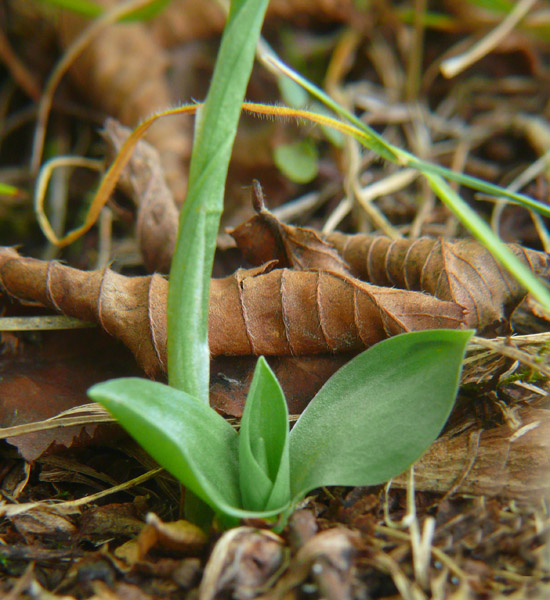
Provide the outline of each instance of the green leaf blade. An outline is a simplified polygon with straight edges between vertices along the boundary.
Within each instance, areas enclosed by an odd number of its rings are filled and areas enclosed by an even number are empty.
[[[218,514],[238,518],[271,518],[288,509],[288,502],[260,512],[243,509],[239,487],[238,462],[238,435],[229,424],[215,411],[205,404],[183,392],[160,383],[138,378],[122,378],[94,385],[88,391],[89,396],[109,410],[131,436],[161,465]]]
[[[187,197],[181,213],[177,241],[171,269],[168,299],[168,372],[169,384],[208,404],[209,363],[207,322],[210,278],[223,201],[225,181],[243,99],[252,68],[256,46],[269,0],[232,0],[230,9],[209,91],[204,105],[198,118],[189,175],[189,187]]]
[[[376,485],[402,472],[419,458],[436,438],[447,419],[455,400],[464,351],[473,331],[431,330],[403,334],[379,343],[353,359],[329,380],[307,407],[290,434],[291,492],[295,500],[317,487],[332,485]]]
[[[455,215],[463,224],[467,226],[477,239],[481,241],[499,263],[503,265],[546,309],[550,311],[550,293],[547,287],[500,239],[485,222],[449,185],[441,176],[424,173],[430,186],[439,198]]]
[[[122,378],[98,384],[88,390],[88,395],[108,409],[130,435],[162,466],[216,511],[227,506],[239,507],[241,502],[238,484],[237,459],[238,436],[232,427],[212,409],[185,393],[157,382],[136,378]]]
[[[242,418],[239,440],[239,476],[244,508],[252,510],[268,510],[289,504],[290,496],[289,454],[288,441],[288,411],[283,392],[275,376],[264,358],[259,357]]]
[[[296,183],[303,184],[311,182],[317,176],[318,170],[318,152],[316,147],[311,140],[306,139],[286,144],[279,145],[274,148],[273,155],[274,161],[279,170],[291,180]]]

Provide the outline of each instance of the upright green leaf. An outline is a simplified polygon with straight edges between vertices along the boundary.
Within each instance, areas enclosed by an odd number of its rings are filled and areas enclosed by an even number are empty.
[[[223,197],[226,175],[243,99],[252,68],[255,51],[268,0],[232,0],[230,9],[208,94],[203,108],[197,120],[189,177],[189,189],[180,217],[178,236],[171,270],[168,300],[168,372],[170,384],[207,403],[208,399],[209,368],[208,331],[207,326],[209,287],[220,217],[223,207]]]
[[[455,399],[464,351],[473,331],[432,330],[402,334],[381,342],[356,357],[337,372],[323,387],[307,407],[290,434],[290,454],[291,488],[293,498],[298,499],[314,488],[331,485],[365,486],[381,483],[402,472],[421,456],[438,435],[447,419]]]
[[[283,506],[290,501],[288,438],[288,411],[283,392],[275,376],[264,358],[259,357],[242,418],[239,440],[239,473],[243,507],[250,510],[267,510]]]

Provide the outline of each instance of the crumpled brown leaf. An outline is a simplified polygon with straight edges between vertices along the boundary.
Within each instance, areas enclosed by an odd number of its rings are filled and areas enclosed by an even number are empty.
[[[176,241],[179,212],[170,190],[166,184],[164,170],[158,150],[142,139],[136,146],[128,164],[121,174],[118,184],[136,203],[136,234],[138,245],[141,250],[146,268],[150,272],[168,273]],[[106,119],[103,134],[114,157],[132,131],[114,119]]]
[[[253,200],[257,215],[229,232],[248,261],[257,266],[276,259],[278,266],[301,270],[314,269],[352,276],[377,285],[425,292],[442,300],[455,302],[466,310],[465,326],[477,329],[480,334],[493,335],[508,332],[510,316],[526,295],[526,290],[497,262],[483,245],[473,240],[450,241],[430,238],[392,240],[388,237],[359,234],[349,235],[335,232],[323,237],[312,229],[287,225],[281,222],[264,207],[261,194],[257,192]],[[155,165],[155,151],[140,141],[122,182],[130,182],[131,195],[138,206],[138,235],[147,266],[150,270],[168,271],[174,246],[177,227],[176,208],[164,183],[161,169],[150,167],[149,187],[159,193],[151,194],[146,183],[140,184],[139,174],[145,164]],[[507,245],[533,272],[546,278],[550,277],[550,258],[548,254],[525,248],[517,244]],[[116,148],[128,132],[113,122],[107,126],[106,132],[111,144]]]
[[[445,302],[421,293],[373,286],[343,275],[324,271],[294,271],[286,269],[272,269],[273,264],[249,270],[239,270],[230,277],[212,280],[210,293],[209,342],[212,355],[293,355],[353,351],[367,347],[389,336],[412,330],[461,327],[464,322],[464,309],[452,302]],[[152,377],[159,376],[166,368],[166,305],[168,282],[160,275],[144,277],[126,277],[108,269],[87,272],[62,265],[57,262],[20,257],[13,248],[0,248],[0,290],[21,301],[31,301],[85,321],[97,322],[109,333],[124,342],[133,353],[141,367]]]
[[[255,265],[267,259],[263,248],[268,248],[282,265],[294,268],[340,269],[341,263],[356,277],[377,285],[425,292],[443,300],[455,302],[466,309],[466,326],[478,329],[479,333],[494,334],[507,330],[510,316],[526,295],[526,290],[497,262],[483,245],[473,240],[446,241],[442,239],[422,238],[415,240],[400,239],[394,240],[384,236],[359,234],[351,235],[335,232],[321,238],[313,230],[291,226],[281,223],[261,206],[257,215],[230,232],[249,261]],[[550,255],[515,244],[508,244],[509,249],[534,272],[546,278],[550,277]]]
[[[217,542],[205,568],[204,575],[199,588],[199,600],[211,600],[226,596],[240,600],[256,597],[269,583],[274,574],[280,569],[284,559],[284,546],[283,541],[280,537],[269,531],[255,529],[251,527],[239,527],[227,531]]]
[[[70,76],[88,100],[123,123],[132,127],[153,113],[171,107],[174,102],[167,78],[169,59],[164,48],[156,41],[146,23],[133,22],[108,26],[92,41],[71,67]],[[186,168],[191,149],[192,131],[192,121],[186,117],[175,119],[161,119],[148,131],[147,138],[159,151],[168,183],[178,203],[184,200],[186,188]],[[55,25],[60,42],[65,49],[89,24],[89,20],[68,10],[59,12]],[[116,4],[116,0],[100,0],[100,4],[108,9]]]

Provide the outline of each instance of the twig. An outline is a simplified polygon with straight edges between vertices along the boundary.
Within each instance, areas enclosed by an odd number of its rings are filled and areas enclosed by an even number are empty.
[[[510,33],[519,22],[529,11],[537,0],[519,0],[511,11],[501,23],[487,35],[474,45],[467,51],[461,55],[450,58],[441,63],[440,69],[444,76],[448,78],[452,78],[467,68],[497,47]]]
[[[60,81],[71,65],[89,44],[96,37],[107,27],[113,24],[134,11],[149,4],[154,0],[129,0],[117,5],[89,25],[74,41],[69,47],[50,75],[45,87],[40,101],[31,157],[30,167],[32,173],[37,173],[40,165],[46,132],[48,116],[52,105],[55,92]]]
[[[24,90],[26,94],[36,102],[40,101],[41,92],[40,87],[31,73],[14,52],[4,32],[0,28],[0,60],[2,60],[19,86]]]

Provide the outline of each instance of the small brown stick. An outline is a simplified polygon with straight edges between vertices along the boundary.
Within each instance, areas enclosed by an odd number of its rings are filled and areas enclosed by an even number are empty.
[[[13,78],[17,83],[25,92],[28,96],[36,102],[40,101],[41,92],[40,87],[31,73],[15,53],[12,48],[4,32],[0,28],[0,58],[9,70]]]
[[[116,22],[123,17],[140,8],[150,4],[152,0],[128,0],[108,11],[91,24],[87,29],[83,31],[68,49],[51,74],[44,89],[40,102],[31,158],[31,173],[37,173],[40,165],[46,132],[47,118],[53,102],[53,98],[57,87],[62,78],[70,66],[86,47],[105,27]]]

